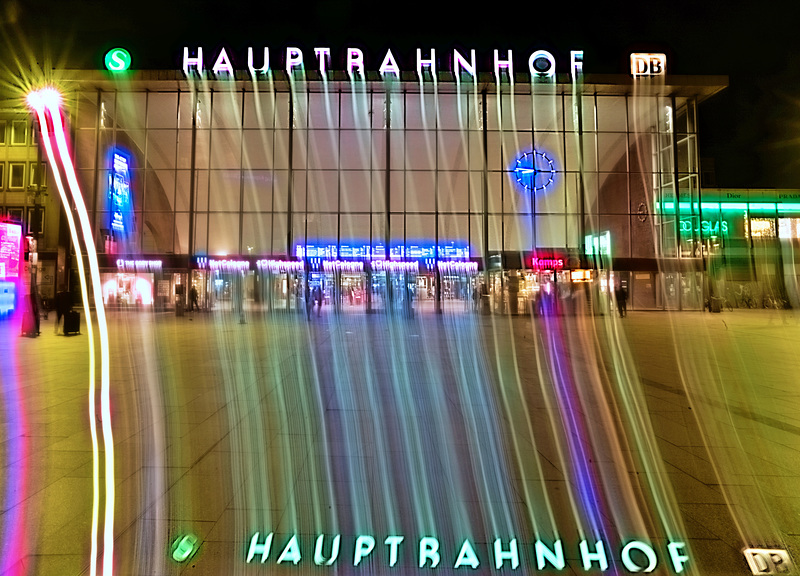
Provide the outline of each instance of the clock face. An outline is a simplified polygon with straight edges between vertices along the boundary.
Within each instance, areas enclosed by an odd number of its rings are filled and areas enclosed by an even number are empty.
[[[555,169],[553,161],[548,155],[542,152],[535,150],[525,153],[517,159],[514,169],[514,174],[518,183],[527,190],[535,192],[544,191],[553,183],[555,176]]]

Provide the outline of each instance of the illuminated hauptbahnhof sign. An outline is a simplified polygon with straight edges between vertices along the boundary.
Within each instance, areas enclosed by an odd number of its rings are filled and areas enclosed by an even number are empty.
[[[233,76],[238,69],[247,70],[254,79],[263,76],[273,69],[269,47],[257,49],[249,46],[245,55],[233,55],[224,47],[215,52],[207,59],[202,47],[184,47],[182,65],[183,74],[197,73],[202,74],[209,70],[218,77]],[[288,47],[281,53],[282,59],[276,64],[290,74],[309,69],[313,66],[324,76],[332,69],[332,51],[328,47],[313,48],[313,56],[307,55],[298,47]],[[528,54],[523,65],[533,80],[554,80],[556,75],[556,57],[548,50],[536,50]],[[478,72],[475,49],[466,54],[455,48],[451,53],[447,54],[450,63],[447,69],[457,77],[464,75],[475,78]],[[344,69],[351,78],[365,78],[368,70],[365,53],[361,48],[346,48],[343,55]],[[435,48],[425,52],[417,48],[415,57],[409,62],[421,79],[427,73],[435,76],[440,69]],[[503,53],[495,48],[493,52],[493,73],[498,82],[504,76],[512,79],[520,64],[515,65],[513,50]],[[375,69],[384,78],[394,77],[399,78],[405,67],[401,67],[399,58],[389,48]],[[570,51],[570,76],[576,80],[583,72],[583,51]]]

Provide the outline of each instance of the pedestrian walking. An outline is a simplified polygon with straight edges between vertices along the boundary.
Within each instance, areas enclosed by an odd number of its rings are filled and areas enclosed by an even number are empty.
[[[621,285],[616,288],[616,297],[618,310],[620,318],[626,317],[627,313],[627,292],[625,288]]]
[[[59,287],[55,300],[55,305],[57,317],[55,325],[55,334],[58,334],[60,324],[63,316],[64,316],[72,309],[71,295],[66,289],[65,285],[61,284]]]
[[[195,308],[199,311],[198,297],[198,293],[196,288],[193,284],[190,290],[190,311],[194,312]]]

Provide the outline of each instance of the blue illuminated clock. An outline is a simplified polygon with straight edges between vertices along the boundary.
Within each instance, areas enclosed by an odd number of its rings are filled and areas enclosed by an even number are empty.
[[[517,182],[528,191],[536,192],[545,191],[553,182],[555,178],[555,168],[553,160],[545,153],[537,150],[533,150],[525,153],[517,159],[516,164],[513,170]]]

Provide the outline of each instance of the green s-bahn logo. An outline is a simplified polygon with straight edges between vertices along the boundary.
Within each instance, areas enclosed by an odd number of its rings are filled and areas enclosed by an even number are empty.
[[[106,53],[104,62],[106,69],[112,72],[121,72],[129,69],[131,64],[131,56],[129,52],[123,48],[115,48]]]

